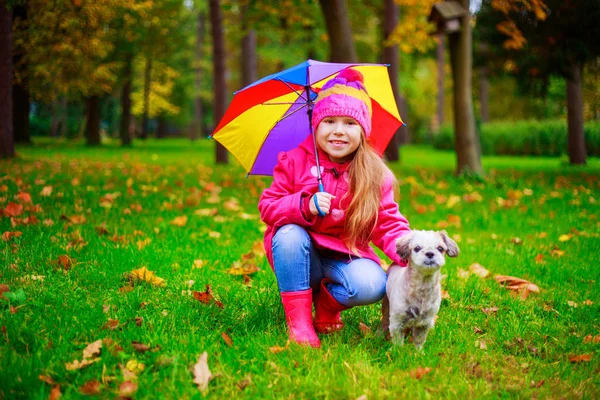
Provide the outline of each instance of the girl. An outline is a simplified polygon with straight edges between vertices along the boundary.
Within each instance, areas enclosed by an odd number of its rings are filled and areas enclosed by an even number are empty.
[[[258,206],[262,220],[266,223],[265,246],[268,260],[275,271],[291,340],[314,347],[321,347],[317,333],[335,332],[343,328],[339,312],[355,306],[371,304],[380,301],[385,294],[386,274],[381,267],[379,258],[369,246],[371,241],[396,263],[406,266],[396,253],[396,239],[410,232],[408,222],[399,212],[393,197],[394,176],[368,142],[371,131],[371,101],[364,86],[362,74],[354,69],[345,69],[324,85],[315,102],[312,117],[312,126],[315,131],[323,182],[326,192],[318,192],[317,173],[313,139],[311,135],[295,150],[279,154],[272,185],[263,192]],[[312,317],[312,301],[316,304],[314,323]]]

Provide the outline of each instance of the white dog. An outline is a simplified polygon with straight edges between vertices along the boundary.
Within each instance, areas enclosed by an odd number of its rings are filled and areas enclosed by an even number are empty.
[[[397,252],[402,259],[408,262],[408,267],[401,267],[396,264],[391,265],[388,269],[388,280],[382,310],[382,327],[385,335],[389,331],[393,343],[400,344],[404,342],[407,329],[412,329],[413,343],[420,350],[426,339],[428,332],[434,325],[435,317],[439,310],[441,301],[440,269],[445,263],[445,255],[456,257],[460,251],[457,245],[444,231],[439,232],[431,231],[413,231],[409,234],[401,237],[397,242]]]

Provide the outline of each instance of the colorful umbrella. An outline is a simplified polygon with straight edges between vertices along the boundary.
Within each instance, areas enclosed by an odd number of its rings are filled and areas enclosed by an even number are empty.
[[[298,146],[312,131],[309,113],[321,87],[330,79],[343,69],[350,67],[361,72],[364,78],[364,83],[372,102],[372,131],[369,141],[380,154],[382,154],[393,135],[403,123],[400,117],[391,87],[386,64],[353,64],[331,63],[308,60],[298,65],[278,73],[266,77],[236,92],[229,107],[211,137],[223,145],[242,165],[249,175],[272,175],[280,151],[288,151]]]

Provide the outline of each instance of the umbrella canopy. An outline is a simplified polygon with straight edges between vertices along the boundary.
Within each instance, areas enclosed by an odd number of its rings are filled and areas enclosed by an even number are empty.
[[[211,137],[223,145],[242,165],[249,175],[272,175],[280,151],[288,151],[298,146],[312,132],[308,111],[323,85],[343,69],[350,67],[361,72],[364,78],[364,84],[372,101],[372,131],[369,141],[378,152],[382,154],[393,135],[403,123],[400,117],[391,86],[386,65],[378,64],[354,64],[330,63],[308,60],[296,66],[261,79],[235,93],[230,105]]]

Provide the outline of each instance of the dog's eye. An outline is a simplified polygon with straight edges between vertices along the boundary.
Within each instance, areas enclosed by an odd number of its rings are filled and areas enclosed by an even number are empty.
[[[421,251],[422,248],[418,246],[414,248],[413,251],[417,253]]]
[[[441,253],[445,252],[444,251],[444,248],[440,246],[436,249]]]

